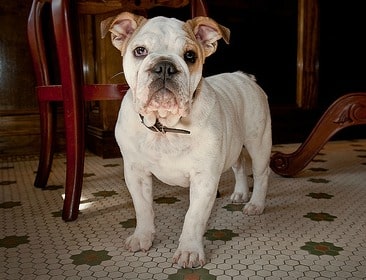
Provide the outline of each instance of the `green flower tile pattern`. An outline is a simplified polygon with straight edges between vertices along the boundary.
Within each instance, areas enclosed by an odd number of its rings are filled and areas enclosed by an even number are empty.
[[[6,202],[0,203],[0,208],[5,209],[9,209],[14,207],[21,206],[21,202],[17,201],[8,201]]]
[[[234,237],[240,236],[237,234],[232,232],[234,231],[227,229],[210,229],[206,231],[207,232],[203,235],[207,238],[205,239],[212,241],[217,240],[228,241],[232,240],[233,236]]]
[[[309,168],[310,171],[319,172],[323,172],[328,171],[328,169],[319,167],[315,168],[314,166],[313,168]]]
[[[330,199],[335,196],[329,194],[320,192],[321,193],[309,193],[307,196],[317,199]]]
[[[225,210],[232,212],[236,211],[240,211],[241,212],[243,210],[244,206],[244,204],[238,204],[234,203],[236,204],[229,204],[221,208],[227,209]]]
[[[321,213],[315,213],[311,212],[304,215],[304,217],[309,218],[314,221],[335,221],[333,220],[337,218],[336,216],[333,216],[327,213],[319,212]]]
[[[100,191],[98,192],[91,193],[95,196],[98,197],[104,197],[104,198],[113,196],[119,194],[115,191]]]
[[[15,181],[6,180],[4,181],[0,181],[0,185],[4,185],[2,186],[14,184],[17,182]]]
[[[312,162],[319,163],[323,163],[328,162],[326,160],[322,159],[313,159]]]
[[[177,273],[169,275],[168,278],[170,280],[215,280],[216,276],[210,274],[208,270],[204,268],[200,268],[198,269],[179,269]]]
[[[46,186],[47,187],[40,189],[46,191],[51,191],[65,188],[62,186],[64,185],[50,185]]]
[[[132,218],[134,219],[129,219],[120,223],[121,224],[123,228],[135,228],[136,226],[136,218]]]
[[[330,182],[330,181],[324,178],[312,178],[308,179],[309,182],[318,183],[323,183],[325,184]]]
[[[51,213],[52,216],[57,218],[62,217],[62,210],[58,211],[56,211]]]
[[[73,261],[72,263],[76,265],[81,265],[86,264],[90,266],[94,266],[99,265],[104,261],[110,260],[113,256],[108,255],[108,251],[104,250],[97,251],[93,250],[86,250],[79,254],[74,255],[70,256]]]
[[[181,201],[175,197],[168,197],[162,196],[164,197],[160,197],[156,199],[153,200],[158,204],[173,204],[179,201]]]
[[[11,235],[13,236],[8,236],[2,239],[0,239],[0,247],[9,248],[14,248],[22,244],[26,244],[29,243],[29,236],[19,236]]]
[[[327,242],[323,242],[317,243],[319,242],[312,242],[310,241],[305,243],[306,245],[301,247],[302,250],[306,250],[307,251],[311,254],[319,256],[322,255],[327,255],[334,256],[339,255],[339,252],[343,250],[343,248],[335,246],[333,243]]]

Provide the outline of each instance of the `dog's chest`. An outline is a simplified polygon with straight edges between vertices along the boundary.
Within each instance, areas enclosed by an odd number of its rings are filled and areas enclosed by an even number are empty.
[[[160,180],[170,185],[177,185],[185,187],[189,186],[191,168],[194,164],[194,158],[192,154],[195,150],[195,144],[187,137],[180,137],[177,135],[163,135],[156,133],[155,135],[151,135],[139,141],[138,150],[139,157],[145,168],[153,174]]]
[[[164,134],[163,133],[153,132],[146,130],[141,137],[137,137],[141,140],[138,141],[138,150],[147,156],[155,160],[163,158],[171,158],[169,159],[179,158],[183,155],[190,152],[195,148],[191,138],[189,135],[181,135],[172,133],[168,133]]]

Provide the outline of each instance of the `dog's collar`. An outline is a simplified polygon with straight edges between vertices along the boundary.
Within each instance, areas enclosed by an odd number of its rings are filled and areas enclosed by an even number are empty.
[[[157,118],[156,123],[152,126],[147,126],[144,122],[144,117],[140,114],[139,114],[141,121],[142,124],[146,127],[152,131],[157,132],[159,132],[163,134],[168,133],[166,132],[185,134],[190,134],[190,131],[182,129],[170,128],[165,126],[160,123],[158,119]]]

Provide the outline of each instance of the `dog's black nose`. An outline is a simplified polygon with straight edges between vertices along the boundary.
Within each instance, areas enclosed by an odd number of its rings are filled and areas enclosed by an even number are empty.
[[[155,73],[162,78],[165,79],[170,77],[177,73],[178,71],[175,65],[169,61],[161,61],[154,66],[153,71]]]

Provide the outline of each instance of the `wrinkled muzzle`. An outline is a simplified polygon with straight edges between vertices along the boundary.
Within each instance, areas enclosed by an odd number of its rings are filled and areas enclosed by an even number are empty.
[[[165,57],[156,57],[145,63],[145,66],[142,65],[139,72],[136,93],[136,101],[137,111],[144,116],[146,125],[154,125],[157,119],[164,125],[174,126],[181,118],[186,116],[190,113],[191,99],[191,94],[189,88],[189,72],[187,67],[173,59]]]

